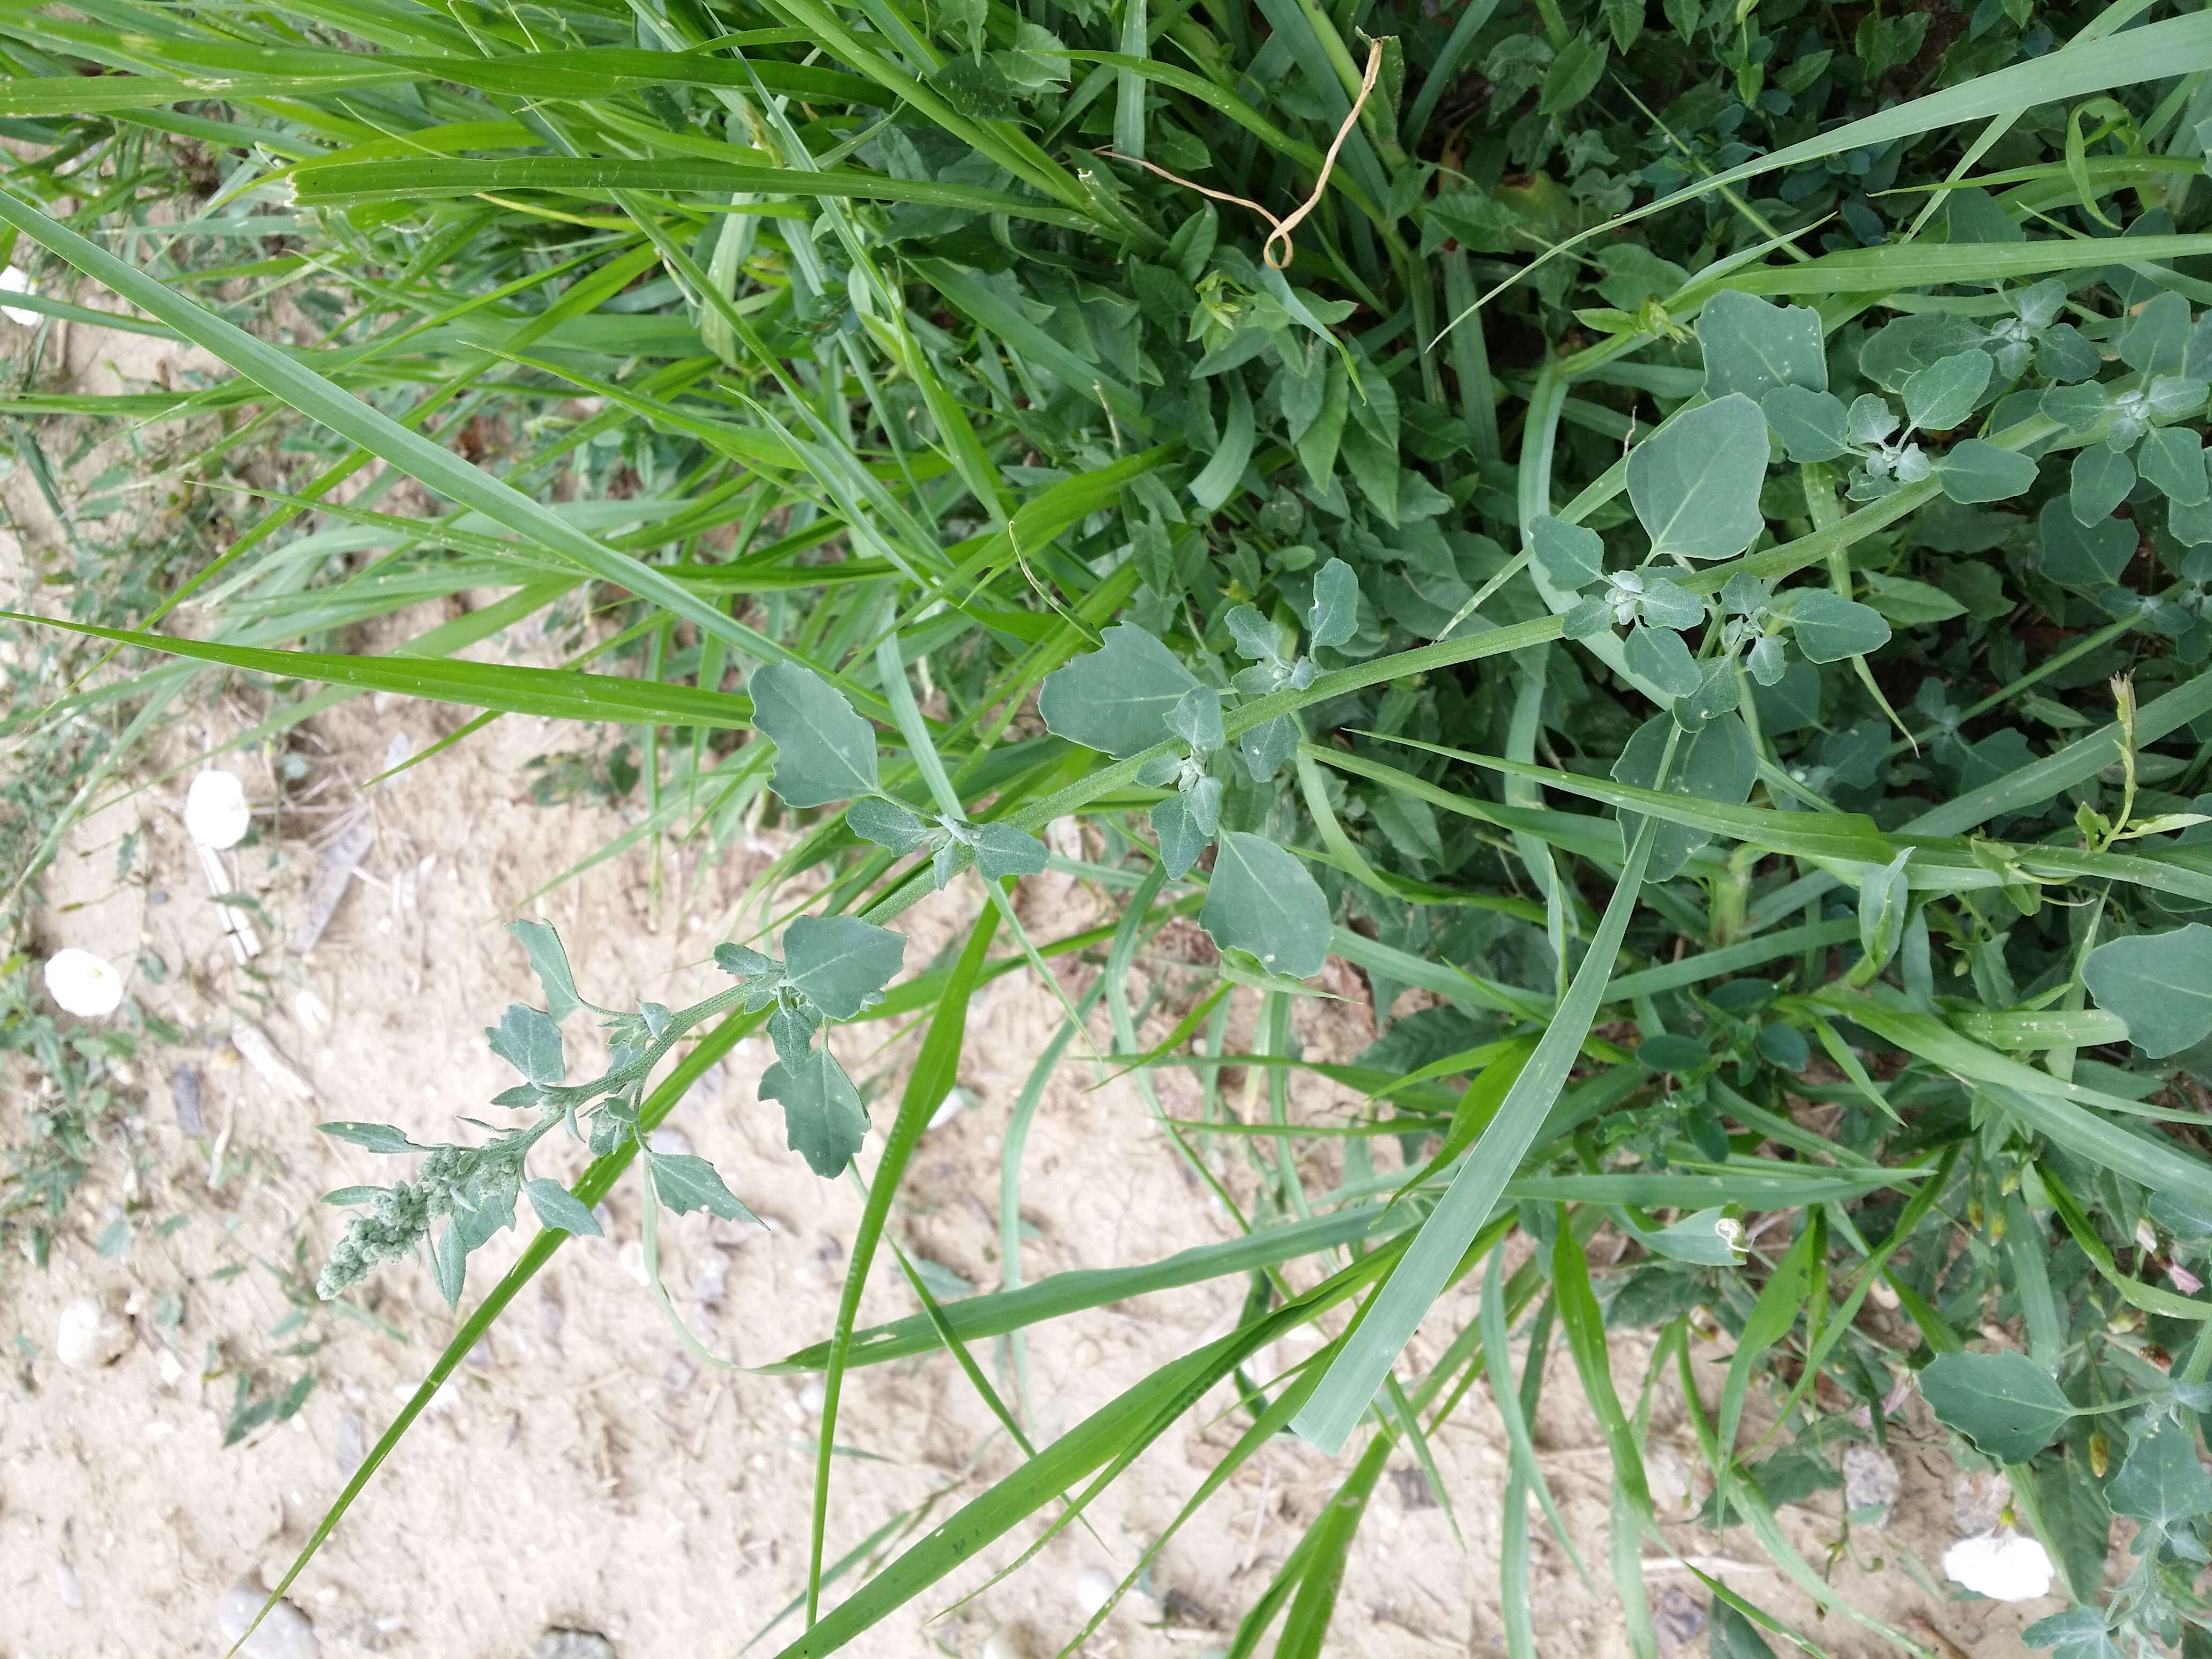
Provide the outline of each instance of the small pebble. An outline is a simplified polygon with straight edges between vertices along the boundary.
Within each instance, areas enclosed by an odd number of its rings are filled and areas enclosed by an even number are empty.
[[[812,1379],[802,1388],[798,1400],[802,1410],[811,1416],[818,1416],[823,1410],[826,1401],[826,1386],[823,1379]]]
[[[544,1632],[532,1650],[531,1659],[617,1659],[617,1650],[605,1635],[594,1631],[557,1627]]]
[[[289,1601],[277,1601],[249,1638],[245,1635],[267,1596],[252,1584],[240,1583],[225,1592],[217,1607],[217,1623],[226,1644],[237,1644],[245,1638],[238,1650],[247,1659],[317,1659],[320,1650],[311,1620]]]
[[[58,1319],[55,1343],[56,1358],[72,1369],[98,1368],[112,1363],[131,1348],[136,1337],[129,1323],[109,1311],[94,1298],[84,1297],[73,1300],[64,1308]]]
[[[1856,1521],[1877,1526],[1886,1524],[1901,1492],[1901,1474],[1893,1459],[1876,1446],[1854,1443],[1846,1447],[1843,1455],[1845,1508]]]
[[[964,1087],[956,1086],[948,1092],[933,1115],[927,1126],[927,1129],[935,1130],[949,1123],[963,1113],[976,1105],[978,1098],[973,1091]]]
[[[357,1413],[347,1412],[340,1414],[333,1456],[337,1468],[342,1474],[350,1476],[364,1457],[365,1430],[363,1420]]]
[[[1007,1631],[999,1630],[992,1632],[985,1640],[980,1651],[980,1659],[1029,1659],[1025,1647]]]
[[[670,1126],[664,1126],[653,1131],[648,1139],[649,1150],[665,1156],[684,1156],[692,1154],[693,1146],[688,1137],[681,1129]]]
[[[58,1560],[55,1566],[55,1580],[57,1593],[64,1605],[73,1610],[81,1608],[82,1602],[82,1590],[76,1574],[68,1562]]]
[[[1074,1587],[1076,1600],[1086,1619],[1095,1615],[1113,1599],[1117,1585],[1116,1578],[1103,1570],[1095,1567],[1084,1570],[1077,1577]]]
[[[196,1067],[187,1065],[179,1066],[171,1073],[168,1080],[179,1125],[186,1135],[196,1137],[204,1133],[201,1078]]]

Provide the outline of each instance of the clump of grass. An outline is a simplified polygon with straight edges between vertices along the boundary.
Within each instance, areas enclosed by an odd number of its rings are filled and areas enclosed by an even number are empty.
[[[1633,1651],[1656,1651],[1643,1553],[1669,1551],[1640,1449],[1655,1391],[1675,1376],[1714,1482],[1709,1524],[1744,1528],[1807,1605],[1914,1649],[1794,1551],[1774,1512],[1850,1442],[1881,1446],[1912,1376],[1964,1462],[2004,1468],[2012,1503],[1983,1553],[2039,1550],[2072,1605],[2028,1633],[2071,1656],[2203,1641],[2203,1264],[2212,1199],[2198,1091],[2212,1073],[2205,820],[2212,640],[2203,171],[2212,20],[2001,3],[1853,19],[1795,4],[1386,7],[721,3],[459,15],[399,3],[158,11],[117,0],[91,21],[50,8],[8,23],[0,112],[41,155],[15,168],[0,221],[234,372],[199,392],[18,397],[17,414],[292,425],[319,464],[182,589],[210,599],[210,632],[77,627],[142,653],[131,689],[222,671],[323,685],[264,731],[366,689],[629,729],[647,809],[640,837],[720,845],[770,811],[802,833],[763,883],[805,900],[716,956],[731,985],[690,1010],[611,1006],[612,1069],[572,1082],[561,1032],[586,1004],[550,929],[521,929],[544,997],[500,1022],[512,1127],[434,1149],[373,1124],[332,1127],[416,1164],[387,1188],[352,1191],[341,1279],[421,1245],[457,1307],[471,1251],[531,1206],[541,1230],[481,1301],[301,1554],[303,1566],[460,1358],[641,1154],[646,1211],[745,1212],[711,1168],[647,1151],[648,1132],[717,1054],[765,1029],[797,1181],[848,1168],[870,1115],[822,1028],[900,1018],[926,1029],[884,1133],[834,1330],[771,1369],[824,1374],[812,1555],[793,1656],[831,1652],[1054,1504],[1046,1537],[1222,1382],[1247,1426],[1176,1526],[1279,1432],[1351,1456],[1340,1491],[1240,1623],[1232,1650],[1323,1651],[1349,1547],[1380,1474],[1486,1385],[1513,1451],[1498,1571],[1511,1653],[1534,1653],[1528,1498],[1559,1525],[1527,1422],[1548,1375],[1571,1369],[1613,1454],[1611,1584]],[[1012,1233],[1006,1285],[863,1332],[855,1313],[916,1137],[950,1087],[975,988],[1073,955],[1094,969],[1040,1080],[1103,1001],[1109,1054],[1236,1218],[1238,1237],[1170,1261],[1024,1285]],[[1018,1439],[1026,1461],[825,1608],[833,1425],[850,1371],[942,1348]],[[1040,1449],[973,1346],[1104,1303],[1231,1274],[1252,1276],[1243,1319]],[[1294,1013],[1332,955],[1365,975],[1382,1040],[1327,1074],[1368,1103],[1349,1124],[1304,1121]],[[1213,990],[1148,1029],[1132,989],[1139,951],[1194,918],[1218,953]],[[1106,933],[1032,938],[1006,895],[1053,861],[1123,900]],[[898,916],[973,868],[989,899],[957,951],[901,983]],[[222,157],[216,193],[158,236],[136,194],[150,149],[177,137]],[[337,629],[486,586],[501,599],[380,656],[331,649]],[[557,671],[453,655],[533,617],[607,622]],[[1715,1641],[1748,1655],[1810,1637],[1711,1581]],[[1448,1290],[1480,1277],[1480,1315],[1416,1364],[1405,1344]],[[528,1173],[532,1146],[563,1132],[598,1155],[572,1190]],[[1208,1080],[1202,1120],[1168,1119],[1152,1074],[1190,1065]],[[1642,1391],[1622,1397],[1607,1331],[1656,1331]],[[1252,1357],[1305,1327],[1322,1346],[1291,1376],[1252,1376]],[[237,325],[277,293],[320,331],[279,341]],[[1194,1137],[1246,1144],[1256,1180],[1222,1185]],[[282,252],[207,268],[179,250],[258,236]],[[1071,817],[1096,831],[1094,857],[1051,855],[1038,834]],[[2102,1587],[2115,1516],[2138,1528],[2126,1581]],[[1731,1356],[1709,1407],[1692,1361],[1716,1331]],[[1267,228],[1319,191],[1285,270]],[[1231,1001],[1254,1012],[1255,1052],[1224,1051]],[[1001,1203],[1018,1215],[1020,1136],[1010,1135]],[[402,477],[428,492],[419,513],[378,500]],[[1407,989],[1450,1013],[1392,1023]]]

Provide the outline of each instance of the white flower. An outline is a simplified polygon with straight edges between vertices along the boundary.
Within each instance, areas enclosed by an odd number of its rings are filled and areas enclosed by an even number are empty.
[[[46,963],[45,978],[50,994],[64,1010],[80,1018],[100,1018],[112,1013],[122,1001],[124,987],[121,974],[106,960],[88,951],[70,946],[58,951]]]
[[[0,292],[33,294],[36,292],[34,286],[22,271],[11,265],[0,268]],[[19,307],[0,305],[0,313],[10,321],[21,325],[33,325],[41,320],[41,313]]]
[[[185,809],[185,823],[193,840],[200,845],[219,850],[234,847],[243,838],[251,824],[251,810],[246,802],[242,784],[233,774],[210,768],[194,778],[189,790]]]
[[[1948,1549],[1942,1562],[1947,1577],[1991,1600],[2011,1602],[2037,1599],[2050,1594],[2054,1575],[2051,1561],[2041,1543],[2002,1528],[1993,1533],[1962,1539]]]

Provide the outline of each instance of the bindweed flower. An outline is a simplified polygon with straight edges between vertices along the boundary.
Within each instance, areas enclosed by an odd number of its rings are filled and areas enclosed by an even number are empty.
[[[1948,1578],[1991,1600],[2009,1602],[2033,1600],[2049,1595],[2055,1574],[2050,1558],[2040,1542],[2002,1527],[1991,1533],[1959,1540],[1945,1553],[1942,1563]]]
[[[197,844],[220,851],[234,846],[244,837],[251,825],[251,810],[246,799],[242,784],[233,774],[212,768],[196,775],[189,789],[184,815],[188,831]]]
[[[35,294],[35,287],[24,273],[12,265],[0,267],[0,293]],[[34,325],[42,319],[40,313],[16,306],[0,305],[0,313],[14,323],[24,326]]]
[[[113,965],[96,953],[70,946],[59,951],[46,963],[45,976],[48,992],[64,1011],[83,1018],[102,1018],[113,1012],[122,1001],[124,988],[122,975]]]

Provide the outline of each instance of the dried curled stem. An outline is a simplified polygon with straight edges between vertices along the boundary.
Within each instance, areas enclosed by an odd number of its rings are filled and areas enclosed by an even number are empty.
[[[1296,254],[1291,233],[1317,207],[1342,145],[1354,126],[1376,82],[1383,57],[1382,40],[1370,37],[1370,52],[1358,94],[1328,149],[1310,195],[1286,218],[1279,219],[1260,204],[1231,193],[1213,190],[1176,174],[1149,161],[1103,148],[1093,153],[1132,162],[1158,175],[1209,198],[1246,207],[1267,221],[1273,228],[1263,247],[1263,259],[1271,269],[1282,270],[1289,268]],[[1277,243],[1281,245],[1280,258],[1277,254]]]

